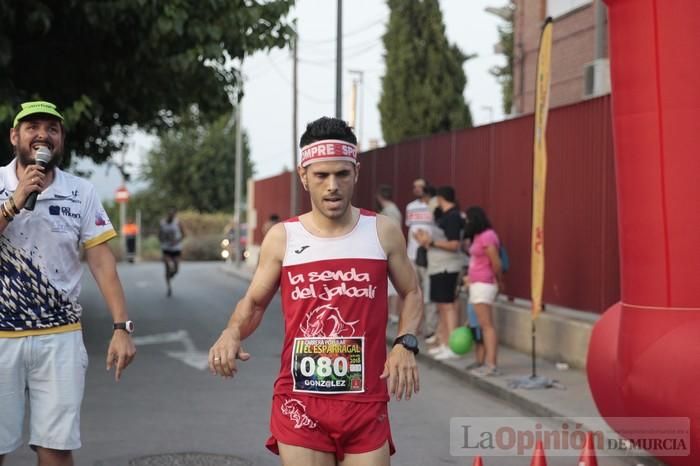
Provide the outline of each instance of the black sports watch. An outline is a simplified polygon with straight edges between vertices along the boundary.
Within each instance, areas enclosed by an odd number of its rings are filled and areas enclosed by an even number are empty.
[[[411,334],[405,334],[398,337],[394,340],[393,346],[400,344],[404,346],[408,350],[414,353],[415,356],[419,353],[418,341],[415,335]]]
[[[128,334],[132,334],[134,332],[135,326],[133,321],[129,320],[125,322],[118,322],[113,324],[113,330],[125,330]]]

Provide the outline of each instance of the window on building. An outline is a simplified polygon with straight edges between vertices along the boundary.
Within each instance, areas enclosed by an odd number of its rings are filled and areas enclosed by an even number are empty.
[[[592,0],[547,0],[547,15],[555,18],[565,14],[575,9],[591,3],[592,3]]]

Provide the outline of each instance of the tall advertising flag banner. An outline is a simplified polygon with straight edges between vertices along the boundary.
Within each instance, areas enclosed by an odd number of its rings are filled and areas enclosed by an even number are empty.
[[[532,317],[533,321],[538,317],[542,307],[542,300],[544,276],[544,221],[546,190],[547,156],[546,145],[546,132],[549,104],[551,67],[552,29],[553,24],[551,18],[547,18],[543,27],[540,42],[536,81],[534,141],[532,219],[531,268],[531,285]]]

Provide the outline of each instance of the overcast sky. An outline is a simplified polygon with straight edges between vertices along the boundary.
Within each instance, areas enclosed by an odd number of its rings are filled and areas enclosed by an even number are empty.
[[[268,53],[257,53],[244,61],[245,89],[242,111],[243,127],[248,132],[257,179],[275,175],[292,166],[292,60],[289,50],[274,50]],[[370,139],[382,140],[378,105],[384,71],[382,37],[388,21],[389,11],[384,0],[345,0],[343,14],[343,70],[343,118],[349,119],[350,106],[349,102],[353,77],[349,70],[363,71],[363,86],[359,88],[358,102],[357,131],[361,137],[361,146],[366,147]],[[465,97],[470,106],[475,126],[503,119],[500,87],[489,71],[492,66],[504,64],[504,57],[493,53],[493,48],[498,40],[497,29],[500,19],[483,11],[488,6],[503,6],[507,0],[440,0],[448,40],[458,45],[464,53],[478,55],[464,64],[468,81],[465,91]],[[298,18],[299,40],[298,95],[298,135],[302,133],[307,123],[321,116],[335,116],[335,60],[336,0],[298,0],[293,16]],[[82,161],[78,167],[93,170],[92,179],[103,199],[111,199],[120,182],[117,171]],[[139,135],[131,141],[125,155],[134,166],[139,166],[153,139]],[[138,189],[138,184],[131,183],[130,190]]]

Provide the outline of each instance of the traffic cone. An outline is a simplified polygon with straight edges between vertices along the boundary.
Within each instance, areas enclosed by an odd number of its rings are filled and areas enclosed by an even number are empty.
[[[538,440],[535,449],[531,462],[531,466],[547,466],[546,458],[543,446],[541,440]]]
[[[593,435],[590,431],[586,433],[585,442],[581,454],[579,458],[579,466],[598,466],[595,450],[594,443]]]
[[[483,464],[482,460],[480,456],[476,456],[474,459],[472,466],[483,466]]]

